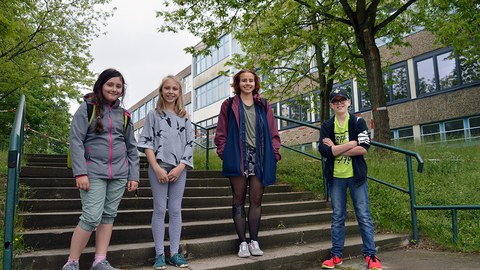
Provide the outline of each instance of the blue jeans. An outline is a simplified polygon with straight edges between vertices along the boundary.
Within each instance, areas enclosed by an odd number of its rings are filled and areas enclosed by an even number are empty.
[[[362,248],[362,252],[364,256],[372,255],[376,254],[374,239],[374,227],[370,212],[367,181],[360,184],[356,183],[353,178],[334,178],[330,186],[331,205],[333,210],[331,227],[332,231],[332,246],[331,253],[339,257],[343,257],[343,253],[345,238],[345,221],[347,213],[347,188],[349,188],[355,211],[356,218],[358,222],[363,244]]]

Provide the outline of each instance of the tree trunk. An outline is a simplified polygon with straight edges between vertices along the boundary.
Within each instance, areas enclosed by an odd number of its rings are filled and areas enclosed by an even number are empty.
[[[368,87],[370,93],[373,121],[374,119],[374,140],[383,143],[390,144],[390,133],[388,112],[386,108],[386,97],[383,85],[383,72],[382,72],[380,55],[372,30],[373,29],[365,28],[358,32],[357,43],[363,56],[366,67],[366,71]]]

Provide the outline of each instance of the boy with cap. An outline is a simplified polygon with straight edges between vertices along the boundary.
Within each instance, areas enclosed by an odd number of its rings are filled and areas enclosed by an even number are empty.
[[[349,113],[348,108],[352,103],[344,89],[336,89],[329,94],[330,108],[336,113],[333,117],[323,123],[321,127],[318,148],[322,156],[327,159],[324,174],[327,180],[331,199],[332,215],[331,235],[332,241],[332,248],[329,256],[322,264],[322,268],[332,268],[342,263],[343,252],[345,237],[345,228],[347,193],[348,187],[352,199],[363,243],[362,250],[369,270],[381,270],[382,266],[376,254],[374,239],[374,227],[370,212],[367,182],[367,167],[364,157],[370,145],[370,140],[365,120]]]

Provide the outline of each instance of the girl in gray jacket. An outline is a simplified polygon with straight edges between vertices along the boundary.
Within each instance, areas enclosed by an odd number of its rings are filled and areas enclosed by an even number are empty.
[[[106,256],[118,207],[126,186],[129,192],[137,189],[139,178],[139,160],[133,130],[133,125],[129,120],[130,116],[127,111],[120,107],[120,100],[125,94],[125,82],[121,73],[114,69],[107,69],[100,74],[93,88],[93,93],[88,94],[84,97],[84,101],[74,115],[71,126],[70,135],[70,152],[73,174],[76,180],[76,186],[79,190],[82,203],[82,212],[79,222],[72,235],[69,259],[61,270],[79,270],[79,258],[85,247],[93,231],[96,230],[95,257],[91,270],[116,270],[107,261]]]

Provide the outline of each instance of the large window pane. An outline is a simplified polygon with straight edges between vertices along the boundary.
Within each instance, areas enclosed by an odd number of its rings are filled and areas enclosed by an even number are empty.
[[[392,100],[390,101],[402,100],[400,99],[408,98],[408,87],[407,68],[405,67],[401,67],[393,70],[391,74],[392,83],[391,88],[391,96]]]
[[[419,94],[421,95],[426,94],[432,93],[436,91],[436,87],[433,58],[429,58],[422,61],[417,62],[418,85]]]
[[[463,121],[462,119],[458,119],[458,120],[449,121],[445,122],[445,131],[446,139],[447,141],[452,140],[464,139],[465,138]]]
[[[425,142],[433,142],[440,141],[440,131],[439,124],[437,123],[435,124],[433,124],[425,125],[421,127],[422,131],[422,141]]]
[[[452,52],[448,52],[437,56],[438,75],[440,88],[441,90],[450,88],[458,84],[458,78],[456,70],[456,62],[455,58],[450,59],[451,53]]]
[[[473,117],[469,118],[470,133],[470,137],[473,138],[480,138],[480,116],[475,116],[477,117]]]
[[[290,116],[290,107],[287,103],[283,102],[280,106],[280,116],[289,118]],[[289,122],[284,120],[281,120],[280,124],[280,128],[284,128],[288,126]]]

